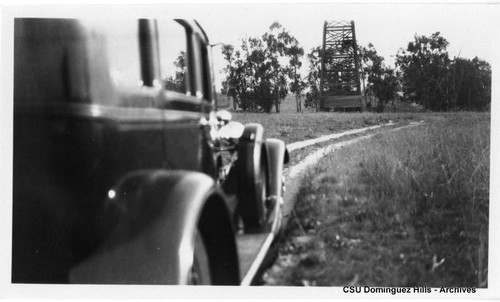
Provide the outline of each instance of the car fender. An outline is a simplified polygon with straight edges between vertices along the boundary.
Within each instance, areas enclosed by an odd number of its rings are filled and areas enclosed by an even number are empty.
[[[155,170],[145,170],[131,173],[118,182],[109,192],[100,218],[102,231],[107,233],[104,245],[96,253],[73,268],[70,273],[70,283],[125,284],[186,284],[189,276],[193,259],[193,251],[198,222],[205,203],[212,197],[224,198],[216,187],[213,179],[206,175],[198,172]]]

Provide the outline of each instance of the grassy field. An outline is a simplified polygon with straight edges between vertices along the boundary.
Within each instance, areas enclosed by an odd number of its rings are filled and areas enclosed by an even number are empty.
[[[424,115],[420,113],[386,113],[382,114],[366,112],[362,113],[335,113],[321,112],[319,113],[282,113],[278,114],[274,113],[267,114],[263,113],[233,113],[233,120],[244,123],[259,123],[263,125],[266,130],[267,137],[279,138],[288,143],[314,138],[324,135],[341,132],[346,130],[355,129],[391,122],[402,124],[413,121],[442,119],[439,114],[432,114]]]
[[[300,113],[296,112],[294,95],[290,95],[282,102],[281,113],[248,113],[232,112],[233,120],[244,123],[259,123],[263,125],[266,131],[266,136],[281,139],[288,143],[314,138],[324,135],[341,132],[347,130],[354,129],[376,125],[391,121],[395,123],[402,124],[412,121],[419,121],[421,120],[430,121],[443,118],[440,114],[425,114],[414,112],[390,112],[381,114],[369,112],[358,113],[326,112],[311,112],[306,110]]]
[[[397,286],[466,286],[487,287],[488,260],[489,175],[490,141],[490,115],[480,113],[416,114],[412,119],[426,119],[425,125],[388,133],[380,133],[373,138],[325,157],[304,177],[294,212],[297,218],[291,219],[279,247],[279,256],[276,262],[264,275],[264,283],[270,285],[307,285],[330,286],[358,285]],[[376,118],[369,114],[336,115],[315,121],[313,116],[295,125],[306,125],[327,131],[323,125],[344,119],[355,120],[354,124]],[[269,122],[280,128],[290,122],[290,133],[294,133],[292,119],[285,115]],[[377,118],[396,119],[397,115],[384,115]]]

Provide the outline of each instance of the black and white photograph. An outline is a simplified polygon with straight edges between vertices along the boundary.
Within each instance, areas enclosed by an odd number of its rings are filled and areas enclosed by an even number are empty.
[[[2,198],[0,225],[0,298],[5,299],[158,299],[210,298],[261,299],[500,299],[499,222],[495,221],[500,197],[498,151],[498,72],[500,41],[500,0],[491,1],[359,2],[183,2],[56,4],[2,4],[1,32],[2,116],[1,172]]]

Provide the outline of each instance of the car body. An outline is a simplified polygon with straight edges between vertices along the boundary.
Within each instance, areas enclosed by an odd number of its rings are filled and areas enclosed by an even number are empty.
[[[288,156],[284,143],[276,139],[266,139],[263,127],[258,124],[243,125],[232,121],[229,112],[217,109],[211,62],[211,47],[205,33],[196,21],[188,20],[133,19],[129,20],[98,20],[15,18],[14,65],[14,135],[12,283],[178,284],[250,284],[262,259],[280,226],[283,182],[282,171]]]

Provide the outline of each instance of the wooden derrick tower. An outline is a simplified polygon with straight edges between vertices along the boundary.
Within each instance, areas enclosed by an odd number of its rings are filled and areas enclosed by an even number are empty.
[[[325,21],[324,26],[322,51],[321,66],[320,91],[320,110],[344,110],[348,108],[359,110],[363,108],[360,85],[359,61],[356,41],[354,21],[342,21],[329,23]]]

